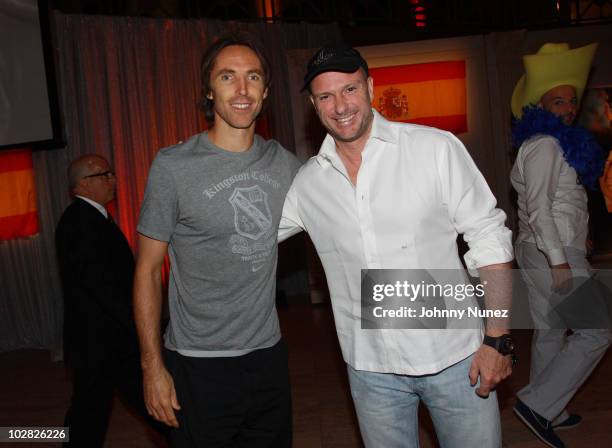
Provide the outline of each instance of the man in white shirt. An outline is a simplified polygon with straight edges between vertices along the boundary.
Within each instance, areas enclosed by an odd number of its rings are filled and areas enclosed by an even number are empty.
[[[513,129],[513,140],[516,147],[520,147],[510,178],[518,197],[519,232],[516,243],[517,260],[529,292],[529,304],[535,327],[532,345],[530,383],[518,392],[515,413],[549,447],[565,447],[554,429],[566,429],[580,424],[581,416],[567,413],[566,406],[600,360],[611,343],[610,330],[575,328],[571,336],[566,335],[566,321],[555,310],[578,283],[572,276],[588,277],[590,268],[586,255],[586,242],[588,234],[588,212],[585,186],[594,190],[603,166],[603,155],[592,136],[584,129],[573,127],[580,98],[585,87],[590,67],[597,45],[593,44],[570,50],[568,44],[547,43],[537,53],[524,57],[525,74],[516,85],[512,98],[512,111],[516,119]],[[593,302],[582,301],[580,306],[597,316],[598,311],[590,308]]]
[[[309,233],[325,268],[342,353],[347,364],[351,389],[363,439],[367,447],[418,447],[418,405],[421,400],[427,405],[441,445],[447,447],[501,447],[501,432],[495,386],[511,373],[511,340],[505,326],[487,326],[488,345],[483,345],[482,328],[422,330],[416,329],[361,329],[360,269],[434,269],[463,270],[455,241],[460,232],[471,249],[464,256],[468,269],[485,279],[492,274],[507,274],[512,260],[511,232],[504,226],[505,214],[495,207],[496,202],[485,181],[461,143],[452,134],[428,127],[390,122],[371,109],[373,86],[366,62],[356,50],[343,44],[331,44],[319,50],[309,62],[304,84],[317,113],[328,132],[318,155],[310,159],[298,173],[286,198],[279,235],[281,239],[302,229]],[[501,308],[509,308],[510,292],[499,289],[487,298],[487,306],[494,301]]]

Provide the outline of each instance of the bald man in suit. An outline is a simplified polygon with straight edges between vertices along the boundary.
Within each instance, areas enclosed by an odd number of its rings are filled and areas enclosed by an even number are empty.
[[[113,221],[105,206],[116,197],[116,178],[108,162],[100,155],[86,155],[73,160],[68,171],[70,189],[74,199],[64,212],[56,228],[56,246],[64,295],[64,342],[66,360],[72,371],[74,389],[65,424],[70,427],[70,441],[66,446],[91,448],[103,446],[110,415],[113,392],[116,388],[123,399],[143,416],[147,416],[143,401],[138,349],[131,305],[131,294],[134,269],[134,258],[125,236]]]

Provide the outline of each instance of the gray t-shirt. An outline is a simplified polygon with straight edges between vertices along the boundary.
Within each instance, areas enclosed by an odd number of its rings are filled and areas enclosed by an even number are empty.
[[[184,143],[160,150],[151,167],[137,231],[147,237],[168,242],[171,267],[169,282],[170,321],[165,336],[165,347],[188,356],[238,356],[253,350],[272,346],[281,338],[275,304],[275,290],[277,259],[277,231],[286,193],[299,167],[299,161],[276,141],[263,139],[256,135],[253,145],[248,151],[240,153],[226,151],[212,144],[205,132],[194,136]]]

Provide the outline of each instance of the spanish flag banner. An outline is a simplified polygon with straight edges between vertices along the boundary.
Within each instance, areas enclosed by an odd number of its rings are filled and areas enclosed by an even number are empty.
[[[18,237],[25,237],[38,233],[38,224],[35,191],[35,185],[31,149],[26,150],[18,150],[0,151],[0,240],[6,240]]]
[[[427,125],[446,130],[458,134],[467,131],[466,85],[466,74],[465,61],[447,61],[441,62],[416,64],[375,68],[370,69],[370,74],[374,80],[374,92],[373,107],[389,120]]]

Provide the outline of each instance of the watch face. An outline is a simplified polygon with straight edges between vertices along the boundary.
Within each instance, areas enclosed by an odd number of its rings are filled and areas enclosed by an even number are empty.
[[[512,353],[514,350],[514,345],[513,340],[509,337],[506,338],[505,337],[503,343],[502,348],[503,352],[508,353]]]

